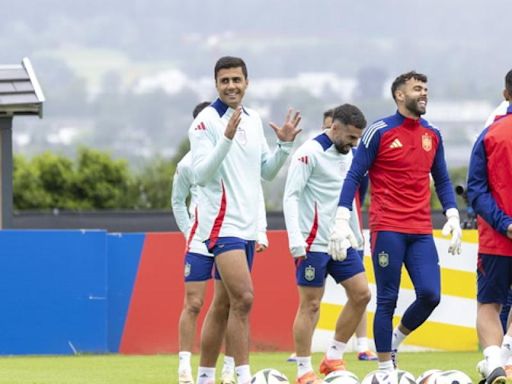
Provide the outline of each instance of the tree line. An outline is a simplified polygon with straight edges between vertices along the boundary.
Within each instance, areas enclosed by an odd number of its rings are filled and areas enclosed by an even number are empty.
[[[169,209],[173,174],[177,163],[188,149],[188,143],[184,142],[174,157],[170,159],[156,157],[137,170],[131,170],[127,161],[115,159],[107,152],[85,147],[80,148],[75,159],[49,152],[44,152],[30,159],[20,154],[14,155],[13,178],[13,202],[15,210],[59,210],[82,211],[108,209]]]
[[[131,169],[127,161],[114,159],[108,152],[81,146],[76,157],[72,158],[50,152],[45,152],[31,158],[18,154],[14,155],[13,185],[14,210],[53,210],[86,211],[108,209],[127,209],[131,210],[144,209],[170,209],[170,201],[172,189],[172,179],[179,161],[189,149],[188,140],[183,140],[174,157],[167,159],[159,156],[155,157],[136,170]],[[450,168],[450,176],[454,185],[465,183],[467,167]],[[436,194],[432,193],[431,204],[433,209],[442,209]],[[460,210],[466,208],[466,204],[461,196],[456,196]],[[366,198],[365,209],[369,203],[369,197]],[[285,188],[276,184],[275,188]]]

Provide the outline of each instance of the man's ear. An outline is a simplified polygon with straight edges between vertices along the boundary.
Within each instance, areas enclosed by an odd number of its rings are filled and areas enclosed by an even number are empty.
[[[509,93],[507,89],[504,89],[503,91],[503,95],[505,99],[505,100],[510,101],[512,101],[512,95]]]
[[[395,100],[398,101],[404,101],[404,93],[401,89],[397,89],[395,92]]]

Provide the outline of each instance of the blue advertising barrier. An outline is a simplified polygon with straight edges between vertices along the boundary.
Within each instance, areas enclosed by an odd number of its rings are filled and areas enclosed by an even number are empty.
[[[5,230],[0,232],[0,354],[51,354],[96,353],[107,352],[107,235],[105,231],[78,230],[58,231]]]

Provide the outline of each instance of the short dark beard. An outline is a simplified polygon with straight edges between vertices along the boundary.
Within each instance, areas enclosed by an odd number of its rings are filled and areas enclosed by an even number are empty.
[[[345,155],[349,153],[352,147],[350,146],[349,145],[347,150],[347,145],[340,145],[336,143],[335,142],[335,147],[338,152]]]
[[[425,110],[420,110],[418,107],[418,100],[416,99],[411,99],[413,98],[406,100],[405,105],[406,109],[413,114],[418,117],[426,113],[426,107]]]

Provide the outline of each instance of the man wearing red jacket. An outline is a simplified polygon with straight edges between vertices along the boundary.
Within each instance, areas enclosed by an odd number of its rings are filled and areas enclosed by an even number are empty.
[[[413,71],[398,76],[392,84],[391,91],[398,109],[395,114],[377,121],[365,130],[342,188],[336,215],[336,224],[332,230],[329,242],[329,251],[331,255],[345,254],[350,246],[358,246],[348,223],[351,206],[359,184],[368,171],[371,186],[370,223],[372,258],[377,290],[377,306],[374,321],[374,335],[379,361],[379,369],[392,372],[396,366],[396,353],[401,342],[427,319],[440,300],[440,272],[439,261],[433,238],[430,205],[430,176],[434,180],[437,194],[443,206],[447,219],[442,233],[453,235],[448,251],[453,254],[460,254],[461,234],[459,215],[456,205],[454,191],[447,171],[441,134],[437,128],[421,117],[426,111],[428,99],[427,76]],[[413,283],[417,299],[407,308],[398,327],[394,331],[392,321],[399,293],[402,264],[406,267]]]
[[[512,281],[512,107],[508,106],[506,115],[497,119],[481,133],[473,147],[468,174],[468,200],[478,217],[479,246],[477,268],[478,283],[477,302],[477,331],[487,366],[483,373],[487,384],[505,383],[506,375],[503,367],[505,363],[500,349],[503,337],[499,314],[501,306],[505,303]],[[512,70],[506,74],[504,96],[509,102],[512,98]],[[506,335],[512,343],[512,332],[510,328]]]

